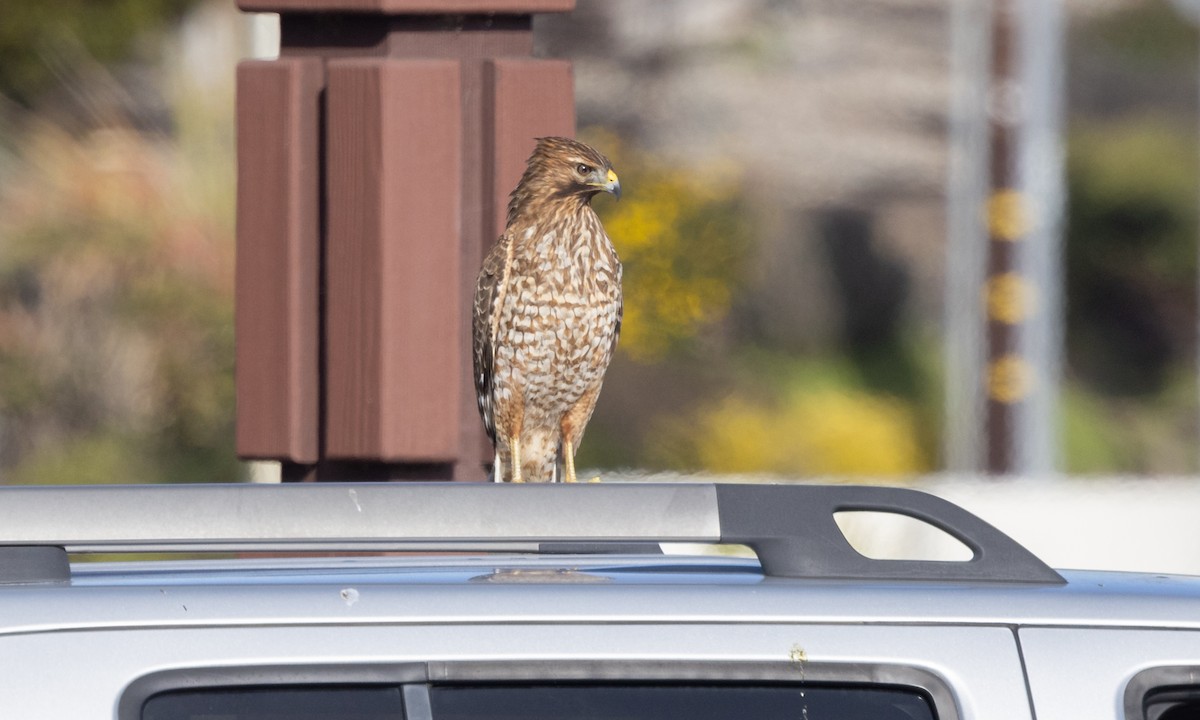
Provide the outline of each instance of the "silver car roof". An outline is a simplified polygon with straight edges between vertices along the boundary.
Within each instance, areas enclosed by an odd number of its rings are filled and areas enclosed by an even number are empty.
[[[563,622],[860,623],[1041,625],[1200,628],[1200,580],[1186,577],[1054,571],[998,530],[948,502],[910,489],[841,486],[603,485],[512,486],[457,484],[332,485],[320,486],[174,486],[86,488],[0,488],[0,634],[80,628],[255,624]],[[968,561],[874,560],[855,553],[831,518],[838,511],[891,512],[920,519],[954,536],[973,552]],[[756,551],[756,559],[629,554],[629,545],[662,542],[740,543]],[[67,552],[227,552],[221,559],[67,564]],[[275,557],[271,554],[336,550],[413,553],[356,557]],[[461,554],[476,545],[494,551],[486,556]]]
[[[1087,571],[1063,573],[1066,584],[1044,585],[979,583],[974,581],[868,581],[764,577],[754,560],[659,556],[501,556],[477,557],[404,557],[300,558],[84,563],[75,566],[70,584],[10,585],[0,591],[0,633],[92,628],[204,625],[478,623],[888,623],[893,624],[1200,628],[1200,578]]]

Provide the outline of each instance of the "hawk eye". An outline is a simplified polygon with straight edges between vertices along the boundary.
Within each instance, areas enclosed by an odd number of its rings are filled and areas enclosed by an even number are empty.
[[[579,164],[576,169],[579,174],[584,175],[591,173],[593,169],[589,166],[584,164]]]

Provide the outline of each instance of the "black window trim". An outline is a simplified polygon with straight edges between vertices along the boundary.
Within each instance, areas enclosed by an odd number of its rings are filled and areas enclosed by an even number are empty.
[[[1154,691],[1168,688],[1190,686],[1197,689],[1197,693],[1200,694],[1200,665],[1154,666],[1140,671],[1131,677],[1126,686],[1124,694],[1124,719],[1129,720],[1146,720],[1146,701]]]
[[[140,720],[144,704],[151,696],[170,691],[244,687],[260,687],[302,685],[405,685],[425,682],[426,668],[424,663],[350,663],[344,664],[237,665],[174,668],[153,672],[135,679],[125,688],[118,703],[117,720]]]
[[[206,688],[299,685],[380,685],[403,686],[405,701],[425,695],[428,684],[451,684],[546,681],[607,682],[675,681],[748,683],[753,682],[810,682],[860,684],[907,688],[923,691],[931,700],[937,720],[961,720],[960,710],[947,682],[932,671],[914,666],[886,663],[709,661],[670,661],[612,660],[578,661],[557,659],[540,661],[442,661],[416,663],[256,665],[209,667],[186,667],[157,671],[137,678],[126,687],[118,703],[118,720],[140,720],[144,703],[153,695],[174,690],[193,690]]]

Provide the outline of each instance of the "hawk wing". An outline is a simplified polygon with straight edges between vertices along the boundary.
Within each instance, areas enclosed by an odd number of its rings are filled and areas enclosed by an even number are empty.
[[[623,298],[623,292],[621,291],[622,283],[623,267],[618,259],[616,262],[616,285],[619,294],[613,333],[612,341],[609,352],[610,359],[615,354],[619,340],[622,327],[624,303]]]
[[[495,442],[496,434],[493,401],[494,346],[496,318],[500,310],[502,291],[509,270],[511,241],[507,234],[501,236],[484,260],[477,282],[473,307],[473,359],[474,381],[478,406],[489,439]]]

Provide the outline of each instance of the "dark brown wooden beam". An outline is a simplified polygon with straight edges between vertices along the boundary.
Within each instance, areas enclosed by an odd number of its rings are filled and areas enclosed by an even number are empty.
[[[526,161],[536,144],[535,138],[549,136],[573,136],[575,131],[574,91],[573,76],[570,62],[527,58],[496,58],[487,64],[486,89],[488,102],[485,135],[489,153],[492,159],[490,182],[490,223],[483,229],[487,247],[504,230],[508,197],[523,173]]]
[[[459,190],[461,183],[459,65],[452,60],[333,60],[328,65],[327,160],[328,236],[326,246],[326,458],[422,462],[454,461],[458,446],[458,368],[464,362],[457,339],[463,302],[460,297]]]
[[[323,65],[315,58],[243,62],[238,69],[238,189],[236,307],[237,451],[244,458],[270,458],[314,463],[319,457],[319,344],[318,313],[320,172],[318,111],[323,82]]]

